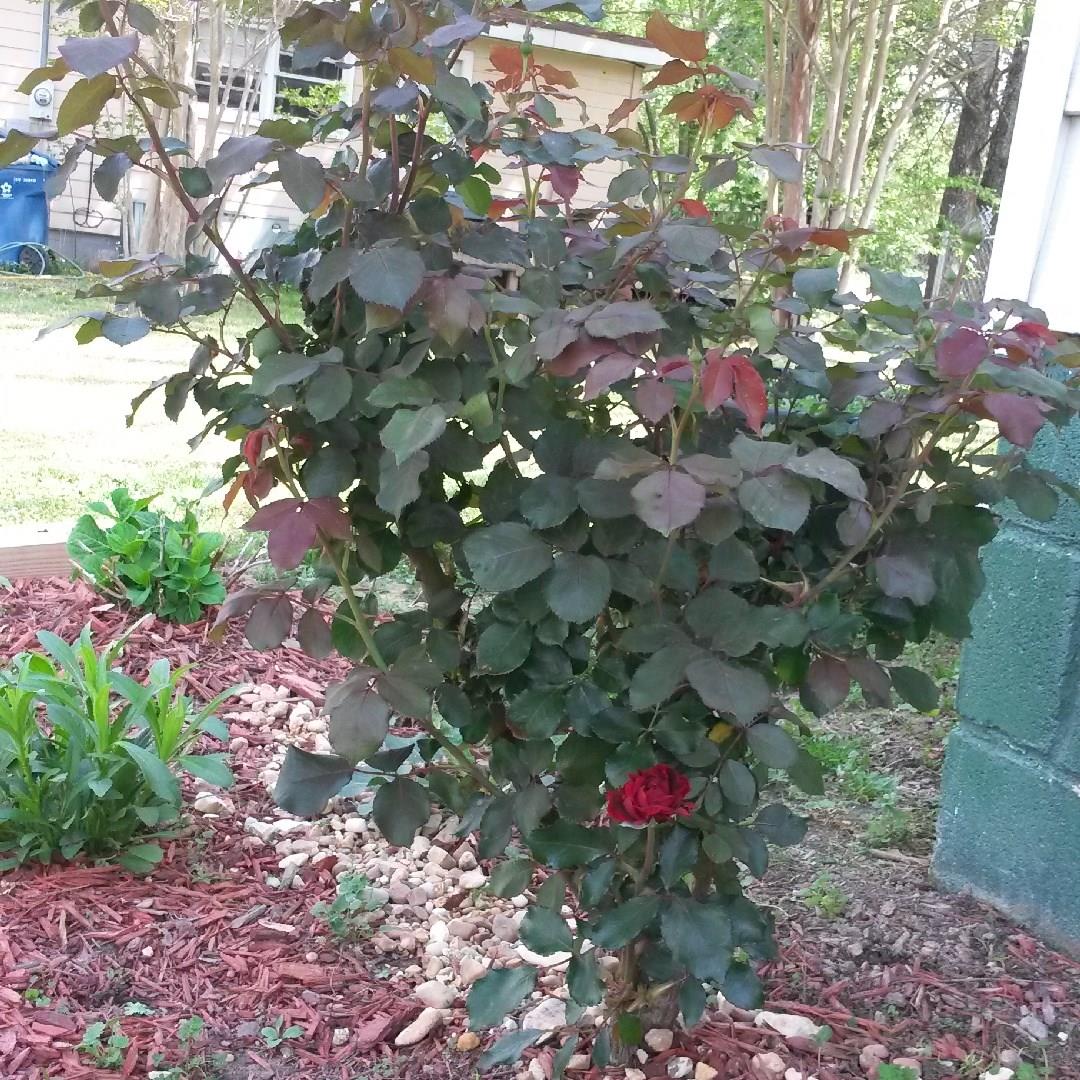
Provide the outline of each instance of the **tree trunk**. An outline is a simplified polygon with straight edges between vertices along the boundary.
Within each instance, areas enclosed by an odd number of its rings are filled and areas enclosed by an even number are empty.
[[[972,186],[960,186],[952,181],[969,180],[973,183],[983,174],[983,161],[989,141],[996,97],[995,88],[999,78],[999,50],[996,40],[985,31],[989,20],[1001,0],[981,0],[976,19],[975,34],[971,50],[970,65],[949,166],[949,180],[942,197],[939,213],[939,231],[945,251],[940,255],[932,254],[928,261],[926,292],[928,298],[937,292],[943,268],[942,258],[947,256],[948,238],[970,224],[977,211],[977,195]]]
[[[798,0],[796,11],[796,31],[793,46],[789,49],[785,79],[786,121],[784,136],[786,142],[793,144],[792,149],[804,170],[799,182],[786,182],[782,185],[781,210],[784,215],[802,224],[807,220],[805,181],[806,151],[795,147],[808,141],[813,108],[813,63],[816,50],[821,17],[821,0]]]
[[[1002,192],[1027,56],[1030,13],[1022,31],[1021,36],[1014,46],[1007,71],[998,113],[990,139],[981,184],[984,191],[991,191],[1000,196]],[[984,205],[980,194],[980,205]]]

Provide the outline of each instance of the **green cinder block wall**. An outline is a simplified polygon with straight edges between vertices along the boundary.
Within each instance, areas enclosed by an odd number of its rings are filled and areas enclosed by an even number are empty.
[[[936,882],[946,890],[970,892],[1032,928],[1056,946],[1080,956],[1080,508],[1066,503],[1051,522],[1029,522],[1006,505],[1002,532],[982,553],[987,585],[973,613],[973,635],[963,651],[957,706],[961,719],[948,741],[933,871]],[[1041,436],[1031,456],[1033,462],[1075,483],[1080,479],[1080,424]]]

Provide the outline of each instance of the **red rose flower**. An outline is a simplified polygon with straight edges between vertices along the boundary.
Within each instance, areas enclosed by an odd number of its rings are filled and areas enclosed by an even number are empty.
[[[659,764],[631,774],[621,787],[607,793],[607,811],[612,820],[634,825],[645,824],[651,821],[662,821],[689,814],[691,809],[687,799],[690,789],[690,780],[667,764]]]

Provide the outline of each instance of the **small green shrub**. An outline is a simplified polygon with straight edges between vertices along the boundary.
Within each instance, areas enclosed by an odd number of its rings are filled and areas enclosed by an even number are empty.
[[[312,915],[325,921],[334,936],[340,940],[365,936],[368,931],[367,914],[378,906],[370,891],[367,878],[358,874],[347,874],[338,881],[336,897],[330,902],[320,901],[312,906]]]
[[[811,885],[801,891],[799,895],[804,904],[819,915],[826,918],[834,918],[842,914],[846,910],[850,898],[828,873],[823,872],[816,877]]]
[[[911,842],[916,833],[914,815],[909,811],[897,806],[886,806],[872,817],[866,825],[864,836],[866,844],[872,848],[901,847]]]
[[[182,802],[176,772],[182,770],[224,788],[234,781],[222,754],[192,754],[196,740],[204,733],[219,739],[227,738],[227,729],[213,713],[226,694],[198,710],[178,689],[184,670],[172,671],[164,659],[153,663],[145,686],[114,668],[125,639],[97,653],[87,627],[73,647],[47,631],[37,635],[47,654],[21,654],[0,671],[0,870],[28,860],[117,855],[126,867],[145,872],[161,858],[161,849],[154,843],[132,843],[141,834],[155,832],[176,819]]]
[[[125,1052],[130,1044],[130,1038],[122,1033],[117,1020],[113,1019],[108,1022],[94,1022],[87,1027],[77,1049],[97,1066],[109,1069],[116,1069],[123,1063]]]
[[[831,733],[814,734],[803,742],[806,750],[818,763],[825,773],[834,775],[838,779],[840,788],[845,797],[859,803],[874,803],[886,801],[895,797],[896,784],[893,778],[873,770],[865,746],[858,740]]]
[[[92,502],[69,536],[67,548],[73,562],[98,590],[167,619],[187,624],[198,619],[207,605],[222,603],[227,592],[214,566],[223,546],[223,537],[217,533],[200,531],[194,514],[188,510],[182,519],[175,520],[148,508],[154,497],[133,499],[125,488],[117,488],[105,502]],[[106,518],[111,523],[103,529],[97,517]]]

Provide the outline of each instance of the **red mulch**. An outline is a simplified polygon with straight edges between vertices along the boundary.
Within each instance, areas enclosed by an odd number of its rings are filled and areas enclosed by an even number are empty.
[[[257,776],[273,742],[267,733],[233,725],[230,734],[246,736],[251,748],[233,758],[238,784],[230,794],[240,809],[234,818],[199,820],[197,837],[171,841],[162,864],[148,877],[138,878],[117,867],[77,864],[24,867],[0,880],[0,1077],[36,1080],[45,1076],[80,1078],[116,1076],[117,1071],[96,1069],[75,1048],[89,1024],[118,1015],[131,1042],[119,1076],[144,1076],[159,1051],[176,1055],[178,1021],[196,1015],[205,1019],[205,1034],[191,1052],[209,1048],[235,1053],[242,1077],[270,1075],[282,1064],[281,1052],[267,1052],[256,1029],[278,1017],[305,1030],[287,1052],[296,1058],[288,1073],[297,1076],[346,1075],[339,1064],[390,1039],[420,1008],[369,975],[367,959],[357,950],[320,949],[316,962],[307,958],[324,927],[310,916],[311,905],[334,894],[333,859],[305,872],[305,889],[291,893],[266,886],[264,875],[277,873],[277,853],[262,847],[253,852],[243,842],[242,819],[249,812],[269,816],[270,802]],[[230,625],[221,641],[210,638],[208,621],[181,627],[149,618],[131,636],[124,653],[125,669],[140,678],[152,660],[165,656],[175,665],[199,664],[185,679],[187,692],[204,700],[239,682],[287,686],[295,696],[319,702],[325,685],[342,677],[349,665],[338,659],[317,662],[294,649],[257,653],[244,642],[239,624]],[[18,583],[0,598],[0,658],[37,646],[36,633],[46,628],[70,640],[89,622],[100,647],[131,625],[133,614],[108,603],[82,583],[53,580]],[[122,1005],[135,1000],[154,1008],[152,1017],[122,1016]],[[37,1007],[22,994],[30,986],[51,998],[47,1007]],[[349,1027],[350,1041],[336,1048],[330,1041],[335,1027]]]
[[[211,619],[183,626],[148,617],[133,634],[125,647],[124,668],[133,677],[142,678],[149,663],[164,656],[176,666],[198,663],[198,669],[185,676],[185,692],[204,701],[240,682],[265,683],[286,687],[298,697],[321,703],[326,684],[342,679],[349,669],[349,662],[339,657],[316,661],[296,648],[282,648],[260,653],[250,648],[242,635],[242,620],[231,621],[220,639],[210,636]],[[120,636],[136,618],[131,611],[104,599],[83,582],[53,578],[14,582],[12,590],[0,593],[0,662],[22,651],[39,648],[35,634],[44,629],[71,641],[89,623],[98,648]]]
[[[225,1051],[235,1059],[220,1076],[235,1078],[290,1076],[316,1080],[355,1076],[363,1061],[391,1055],[392,1038],[420,1009],[373,970],[386,963],[358,948],[327,945],[310,906],[333,895],[332,858],[305,868],[303,891],[268,888],[264,877],[277,872],[277,854],[244,838],[241,822],[246,814],[271,817],[271,802],[257,777],[274,743],[269,732],[233,723],[230,734],[245,736],[250,746],[234,756],[236,816],[204,820],[168,845],[165,859],[150,877],[136,878],[120,868],[77,865],[23,868],[0,878],[0,1080],[145,1076],[158,1052],[179,1065],[177,1025],[188,1016],[202,1016],[206,1030],[189,1052]],[[788,924],[780,957],[763,972],[773,1011],[803,1014],[834,1031],[823,1048],[755,1028],[752,1015],[736,1010],[731,1020],[707,1022],[642,1067],[648,1077],[665,1077],[669,1057],[682,1053],[710,1062],[722,1080],[745,1080],[753,1054],[776,1049],[788,1065],[825,1080],[862,1077],[858,1053],[868,1042],[883,1042],[895,1053],[932,1041],[935,1057],[959,1060],[969,1052],[1023,1044],[1014,1027],[1022,1006],[1080,1022],[1078,966],[1012,928],[1005,928],[1009,971],[990,978],[927,969],[916,959],[837,980],[821,970],[829,949]],[[206,621],[182,627],[149,619],[133,633],[124,655],[126,670],[138,678],[154,658],[199,665],[186,678],[186,691],[204,700],[239,682],[287,686],[294,696],[321,703],[324,686],[341,678],[349,666],[341,660],[314,661],[296,649],[251,651],[235,622],[220,640],[211,639]],[[18,584],[0,597],[0,660],[37,645],[35,633],[46,628],[70,640],[89,622],[100,646],[130,627],[133,615],[104,601],[84,584],[52,580]],[[120,1071],[96,1069],[76,1047],[89,1024],[118,1016],[131,1043]],[[469,1056],[450,1066],[441,1060],[443,1037],[407,1050],[393,1066],[394,1075],[422,1078],[472,1074]],[[267,1051],[257,1029],[276,1018],[303,1028],[304,1036],[280,1050]],[[123,1005],[136,1000],[154,1008],[152,1017],[123,1016]],[[1080,1077],[1064,1059],[1053,1076],[1058,1080]],[[50,997],[48,1005],[36,1005],[23,994],[30,987]],[[885,999],[902,990],[906,1006],[888,1011]],[[349,1028],[348,1043],[332,1046],[334,1028]],[[953,1076],[930,1067],[927,1077]],[[537,1055],[550,1063],[550,1048]]]

